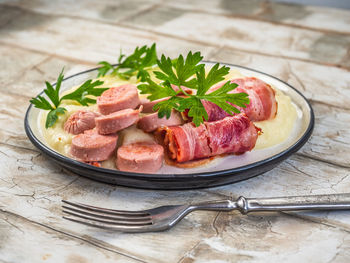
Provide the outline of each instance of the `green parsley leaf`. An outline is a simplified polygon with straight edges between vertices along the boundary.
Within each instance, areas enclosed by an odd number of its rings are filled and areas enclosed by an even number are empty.
[[[47,95],[48,99],[47,99],[40,95],[35,98],[33,98],[29,101],[34,105],[34,107],[45,110],[49,110],[46,120],[45,127],[47,128],[51,127],[55,124],[58,119],[58,115],[65,113],[66,109],[59,106],[63,100],[74,100],[78,102],[84,106],[88,106],[88,104],[92,104],[96,103],[96,100],[92,98],[85,96],[89,95],[96,96],[100,96],[107,88],[94,88],[101,85],[104,83],[99,80],[92,82],[92,80],[88,80],[77,89],[71,93],[66,95],[61,98],[59,96],[62,81],[64,77],[63,68],[57,80],[55,88],[48,82],[46,80],[46,89],[44,89],[44,93]],[[51,102],[50,104],[49,99]]]
[[[200,68],[196,73],[197,79],[197,95],[203,95],[215,84],[225,79],[223,77],[229,73],[229,67],[224,66],[220,68],[219,67],[219,62],[212,67],[207,76],[206,76],[204,67]]]
[[[169,99],[156,104],[153,109],[158,111],[159,118],[165,117],[170,118],[171,110],[174,109],[180,112],[188,110],[188,116],[192,118],[193,123],[198,126],[206,120],[208,120],[208,115],[202,103],[202,100],[210,101],[218,106],[231,115],[241,112],[234,106],[245,107],[249,102],[248,94],[242,93],[233,94],[229,93],[236,88],[238,84],[227,82],[218,89],[210,93],[207,93],[212,86],[224,80],[229,71],[229,67],[225,66],[220,67],[219,63],[215,64],[206,75],[204,64],[199,64],[203,58],[199,52],[194,53],[189,52],[185,59],[181,54],[178,58],[172,60],[162,55],[160,60],[157,61],[160,71],[153,71],[156,78],[163,81],[159,85],[150,79],[146,79],[146,83],[138,85],[138,89],[140,89],[142,94],[150,94],[147,98],[152,101],[157,99],[169,97]],[[181,87],[186,87],[197,90],[196,94],[188,94]],[[179,86],[179,90],[175,91],[171,85]],[[179,95],[184,93],[185,97],[179,97]]]
[[[46,81],[45,83],[46,85],[46,89],[44,89],[44,92],[48,97],[52,103],[52,104],[46,99],[45,98],[41,96],[37,96],[36,98],[33,98],[29,101],[37,108],[43,109],[46,110],[52,110],[56,108],[60,103],[59,97],[59,93],[61,85],[61,83],[64,77],[63,72],[64,68],[60,73],[56,83],[56,87],[54,89],[53,87],[50,83]]]
[[[192,88],[196,88],[196,83],[194,79],[190,79],[199,69],[204,68],[204,64],[197,65],[203,58],[199,52],[194,53],[194,54],[190,51],[187,56],[185,61],[181,54],[177,59],[173,60],[162,55],[160,60],[157,61],[157,63],[162,72],[158,71],[154,71],[155,77],[161,80],[167,81],[174,85],[178,86],[181,90],[181,86]]]
[[[102,67],[98,68],[98,73],[97,77],[105,76],[108,72],[112,71],[112,72],[114,71],[114,67],[110,63],[105,61],[102,61],[98,63],[98,65],[102,65]]]
[[[66,110],[66,109],[62,107],[58,107],[58,108],[50,110],[50,112],[48,113],[45,125],[46,129],[54,125],[58,119],[58,115],[60,114],[64,114]]]
[[[187,109],[189,109],[188,114],[188,116],[192,118],[192,122],[198,127],[204,120],[208,120],[208,115],[201,101],[198,97],[192,95],[188,98],[186,98],[180,102],[180,106],[178,108],[179,111],[182,112]]]
[[[109,73],[112,75],[119,76],[120,78],[128,80],[130,77],[135,76],[143,82],[150,77],[149,72],[145,69],[154,66],[157,61],[156,45],[155,43],[150,47],[145,45],[140,48],[136,47],[133,53],[129,57],[121,53],[118,59],[119,64],[115,67],[106,61],[102,61],[97,64],[102,65],[98,70],[98,77],[103,76]]]
[[[204,69],[201,69],[197,74],[198,87],[197,96],[198,98],[213,102],[229,114],[232,115],[241,112],[232,104],[242,107],[246,107],[246,104],[249,104],[248,94],[242,93],[230,94],[229,92],[235,89],[238,85],[229,81],[226,82],[223,86],[216,90],[206,95],[206,93],[214,84],[223,80],[225,75],[227,75],[229,71],[229,68],[225,66],[219,68],[219,64],[215,64],[210,71],[206,77],[205,74]],[[203,114],[202,117],[206,117]]]
[[[180,106],[179,105],[184,98],[174,96],[166,100],[159,102],[153,106],[153,110],[156,111],[158,111],[158,116],[159,118],[163,118],[165,115],[167,119],[169,119],[171,114],[172,109],[176,109]]]
[[[155,100],[166,97],[172,96],[176,96],[177,92],[173,89],[168,81],[164,82],[165,83],[158,84],[154,82],[149,78],[145,81],[149,84],[142,84],[138,85],[138,90],[139,88],[141,94],[151,94],[146,98],[152,101]]]
[[[35,97],[37,98],[33,98],[29,101],[37,108],[43,109],[46,110],[50,110],[54,108],[51,105],[46,99],[39,95],[39,96]]]
[[[92,104],[96,103],[96,100],[86,97],[87,95],[100,96],[104,91],[108,89],[109,88],[94,88],[103,84],[103,81],[95,80],[97,81],[92,82],[91,78],[90,80],[85,81],[80,87],[71,93],[66,95],[61,98],[61,100],[74,100],[84,106],[88,106],[88,104]]]

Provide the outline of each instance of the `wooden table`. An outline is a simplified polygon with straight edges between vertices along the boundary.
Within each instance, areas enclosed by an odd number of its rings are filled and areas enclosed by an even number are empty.
[[[59,201],[64,198],[103,206],[130,209],[138,209],[160,205],[222,198],[227,195],[253,197],[350,192],[350,12],[336,9],[270,3],[257,1],[161,0],[116,1],[110,0],[46,1],[0,0],[0,168],[0,262],[248,262],[350,262],[350,211],[338,212],[266,213],[243,216],[238,213],[196,212],[190,215],[174,228],[167,232],[138,234],[111,233],[62,220]],[[310,100],[315,111],[316,125],[312,138],[302,149],[272,171],[247,181],[216,188],[188,191],[146,191],[98,183],[70,173],[53,163],[32,145],[26,136],[23,127],[23,118],[30,99],[43,89],[45,80],[54,81],[64,65],[67,76],[94,67],[101,60],[116,62],[120,48],[129,54],[137,45],[157,43],[159,52],[172,56],[192,50],[202,52],[207,60],[233,63],[260,70],[280,78],[297,88]]]

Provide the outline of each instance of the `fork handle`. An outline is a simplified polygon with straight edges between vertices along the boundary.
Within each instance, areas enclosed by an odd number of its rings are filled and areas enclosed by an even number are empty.
[[[350,193],[345,193],[343,194],[315,195],[303,196],[278,197],[270,198],[246,198],[242,196],[237,199],[235,209],[237,209],[243,214],[254,211],[270,211],[313,210],[343,210],[350,209]]]

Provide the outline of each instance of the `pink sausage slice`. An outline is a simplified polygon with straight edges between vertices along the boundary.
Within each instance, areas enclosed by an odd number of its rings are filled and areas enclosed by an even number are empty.
[[[81,161],[87,162],[102,161],[107,160],[111,156],[114,151],[116,147],[118,137],[117,135],[113,136],[107,136],[101,135],[89,130],[86,133],[77,135],[72,139],[71,148],[70,152],[73,157]]]
[[[169,99],[169,97],[165,97],[167,98],[162,98],[157,100],[151,101],[145,98],[146,99],[141,99],[141,105],[143,106],[143,110],[141,111],[144,113],[152,113],[156,111],[153,111],[153,106],[159,102],[164,101]]]
[[[111,88],[103,92],[101,96],[97,98],[98,111],[105,115],[118,111],[129,108],[133,109],[137,107],[140,103],[136,86],[129,84]]]
[[[137,110],[129,109],[126,109],[112,113],[108,115],[104,115],[97,118],[95,120],[97,132],[100,134],[110,134],[115,133],[136,123],[139,119],[139,112],[143,109]]]
[[[86,130],[94,129],[95,125],[95,118],[99,116],[100,116],[100,114],[96,112],[81,110],[79,110],[71,115],[67,120],[64,125],[64,130],[69,133],[76,135],[82,133]]]
[[[144,131],[147,132],[151,132],[162,126],[176,126],[181,125],[183,124],[183,120],[180,113],[173,111],[172,112],[169,119],[165,117],[161,118],[162,119],[158,118],[158,113],[155,113],[147,115],[141,118],[140,119],[138,123],[138,127]]]
[[[131,144],[120,147],[117,152],[117,157],[116,164],[119,170],[124,171],[130,172],[149,173],[153,173],[157,171],[161,168],[163,162],[164,154],[164,150],[162,146],[158,144],[144,143],[134,143],[136,144]]]

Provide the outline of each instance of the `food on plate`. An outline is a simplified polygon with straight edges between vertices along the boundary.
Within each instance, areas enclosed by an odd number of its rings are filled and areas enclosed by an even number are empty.
[[[164,149],[161,145],[154,143],[144,142],[125,145],[118,148],[117,153],[116,165],[119,170],[131,172],[146,173],[153,173],[158,171],[161,167],[163,163],[164,155]]]
[[[154,46],[137,48],[131,56],[121,56],[120,64],[114,66],[107,62],[101,62],[97,79],[91,79],[76,87],[65,87],[65,92],[60,92],[63,76],[62,71],[54,88],[48,82],[44,91],[47,97],[39,96],[31,100],[35,107],[42,109],[39,120],[42,135],[52,148],[67,156],[92,165],[140,173],[156,173],[164,164],[164,159],[181,165],[185,163],[203,165],[201,160],[231,154],[240,155],[250,151],[267,148],[285,142],[292,130],[297,116],[296,110],[289,97],[269,83],[255,76],[245,76],[238,71],[218,63],[210,67],[201,63],[203,57],[198,52],[172,59],[162,56],[158,60]]]
[[[116,147],[118,136],[116,135],[102,135],[98,134],[96,130],[90,130],[78,135],[77,135],[72,139],[70,152],[71,156],[78,160],[86,162],[101,161],[107,160],[113,153]]]
[[[230,92],[235,93],[243,92],[248,94],[250,102],[246,107],[238,107],[239,110],[247,115],[251,121],[261,121],[265,120],[272,119],[276,116],[277,110],[278,105],[275,98],[275,92],[270,85],[266,83],[261,80],[254,77],[248,77],[244,78],[240,78],[232,79],[230,83],[234,83],[239,86]],[[209,101],[204,101],[203,104],[208,114],[208,121],[213,121],[221,119],[225,117],[230,115],[221,108],[215,104]],[[222,86],[222,84],[215,87],[210,90],[214,91]]]
[[[74,102],[79,104],[83,106],[87,106],[96,102],[96,100],[90,97],[100,96],[107,88],[96,88],[97,86],[101,86],[103,83],[103,81],[97,80],[94,81],[90,79],[86,81],[81,85],[70,92],[65,92],[61,95],[60,92],[61,84],[64,77],[62,70],[58,78],[56,83],[55,88],[49,83],[46,80],[46,88],[44,91],[51,103],[43,96],[39,95],[35,98],[32,98],[30,101],[35,107],[49,112],[46,113],[45,128],[47,129],[51,127],[56,123],[60,116],[65,114],[67,110],[65,105],[70,105]]]
[[[96,127],[97,132],[100,134],[113,134],[134,124],[139,120],[139,114],[142,109],[143,108],[141,108],[136,110],[130,109],[126,109],[118,111],[112,113],[107,115],[103,115],[95,119]]]
[[[138,91],[135,85],[127,84],[111,88],[102,93],[100,97],[97,98],[97,104],[99,112],[105,115],[118,111],[125,109],[133,109],[140,105],[140,99],[139,101]]]
[[[170,118],[167,119],[166,117],[159,118],[157,113],[152,113],[144,116],[139,119],[137,127],[141,129],[146,132],[152,132],[156,130],[161,127],[175,126],[183,124],[184,121],[180,113],[173,110],[171,113]]]
[[[86,130],[89,130],[95,128],[96,124],[95,123],[95,118],[102,115],[96,112],[83,110],[78,110],[78,111],[72,114],[67,120],[64,125],[64,130],[69,133],[76,135],[82,133]]]
[[[175,159],[179,162],[184,162],[207,157],[228,153],[240,154],[253,149],[255,145],[258,135],[258,130],[255,126],[244,113],[233,116],[225,117],[224,119],[212,122],[206,122],[197,127],[195,127],[192,123],[188,123],[181,126],[175,126],[162,129],[165,133],[164,138],[164,144],[169,152],[169,156],[171,159]]]
[[[164,101],[170,98],[162,98],[157,100],[151,101],[146,98],[142,98],[141,100],[141,104],[143,107],[143,108],[142,112],[145,113],[151,113],[156,112],[153,109],[154,106],[158,103],[162,101]]]

